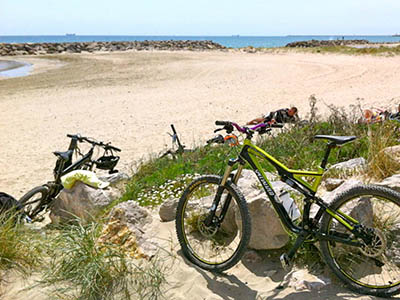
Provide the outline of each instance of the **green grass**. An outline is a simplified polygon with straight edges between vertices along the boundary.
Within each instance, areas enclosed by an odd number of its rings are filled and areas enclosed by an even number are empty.
[[[99,238],[102,226],[98,223],[92,223],[84,226],[80,224],[66,226],[58,231],[50,243],[48,252],[49,260],[42,271],[42,278],[35,286],[50,287],[50,296],[56,299],[83,299],[88,300],[111,299],[159,299],[162,294],[162,288],[165,283],[165,270],[157,258],[149,262],[144,261],[140,264],[135,264],[126,251],[116,245],[100,243]]]
[[[359,124],[358,120],[361,116],[361,109],[357,106],[352,106],[347,109],[341,107],[329,106],[330,114],[324,120],[317,114],[316,99],[312,94],[310,98],[310,111],[308,115],[309,122],[302,126],[296,125],[288,126],[284,130],[274,131],[273,136],[266,134],[260,139],[253,139],[254,142],[288,167],[293,169],[314,170],[319,166],[325,153],[327,141],[323,140],[314,140],[314,136],[318,134],[333,135],[354,135],[358,137],[355,141],[332,150],[327,166],[358,157],[364,157],[369,163],[367,177],[381,179],[383,175],[389,175],[399,170],[400,166],[396,165],[390,165],[380,159],[378,153],[383,148],[398,143],[399,135],[399,122],[388,122],[373,125]],[[161,159],[153,158],[141,164],[126,187],[126,192],[119,201],[135,200],[144,206],[155,206],[172,197],[179,198],[184,188],[193,177],[185,177],[189,174],[216,174],[223,175],[228,159],[237,156],[238,148],[231,148],[227,146],[206,147],[198,147],[194,152],[188,152],[177,156],[176,160],[166,157]],[[275,170],[267,161],[260,161],[263,168],[267,171]],[[376,146],[378,141],[382,136],[380,146]],[[331,176],[340,176],[340,174],[331,174]]]
[[[42,248],[41,244],[42,239],[38,233],[21,224],[15,222],[15,214],[13,213],[7,214],[3,212],[0,216],[0,281],[2,281],[1,273],[12,269],[23,275],[28,275],[40,265],[42,260]]]
[[[130,182],[127,184],[125,193],[119,201],[137,200],[145,194],[152,195],[155,190],[164,185],[170,181],[174,181],[175,185],[175,190],[179,190],[182,187],[186,186],[188,180],[175,181],[176,177],[181,177],[187,174],[222,174],[225,167],[227,158],[234,154],[230,153],[235,150],[228,146],[220,147],[199,147],[193,152],[189,152],[178,155],[176,159],[172,159],[167,157],[161,158],[153,158],[139,165],[138,170],[133,176]],[[151,199],[140,202],[143,205],[156,205],[168,198],[160,199],[158,196],[157,199]],[[174,193],[172,190],[169,195]]]
[[[400,46],[392,47],[382,46],[375,48],[370,47],[362,48],[357,48],[346,46],[329,46],[325,47],[305,48],[300,49],[306,52],[317,53],[336,53],[350,55],[390,55],[388,56],[395,55],[400,55]]]
[[[311,53],[334,54],[357,55],[379,55],[392,56],[400,54],[400,46],[392,47],[382,46],[375,48],[371,47],[361,48],[357,48],[346,46],[327,46],[323,47],[311,47],[307,48],[295,47],[262,48],[255,48],[256,52],[275,53],[287,53],[294,52]]]
[[[400,161],[393,158],[389,155],[383,153],[382,150],[388,147],[396,145],[399,143],[400,135],[399,123],[395,121],[390,122],[386,122],[383,124],[375,124],[368,133],[370,144],[369,142],[368,163],[369,163],[367,172],[367,176],[380,180],[393,175],[400,170]]]

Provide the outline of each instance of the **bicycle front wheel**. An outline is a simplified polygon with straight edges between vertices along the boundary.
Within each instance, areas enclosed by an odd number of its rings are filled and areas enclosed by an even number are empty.
[[[206,270],[221,272],[235,265],[241,258],[248,244],[251,233],[250,217],[245,199],[234,183],[227,182],[224,188],[219,202],[214,214],[210,214],[221,178],[222,177],[209,175],[211,176],[203,176],[195,180],[187,187],[179,201],[176,218],[176,228],[178,239],[185,257],[194,264]]]
[[[28,192],[23,196],[21,198],[19,201],[22,207],[24,212],[29,218],[34,219],[39,213],[45,209],[44,205],[45,205],[48,194],[49,189],[45,186],[39,186],[34,188]]]
[[[371,185],[363,185],[349,189],[334,199],[330,207],[331,210],[341,215],[350,217],[362,238],[352,235],[348,229],[329,214],[325,214],[322,220],[321,229],[326,234],[333,234],[349,238],[361,245],[355,246],[333,241],[321,241],[321,250],[326,262],[337,276],[352,289],[360,293],[386,297],[400,293],[400,193],[387,188]]]

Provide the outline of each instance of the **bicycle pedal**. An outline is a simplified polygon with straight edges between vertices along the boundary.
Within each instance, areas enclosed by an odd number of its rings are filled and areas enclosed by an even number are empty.
[[[280,261],[283,269],[286,271],[290,271],[290,270],[292,266],[291,260],[290,259],[286,253],[283,253],[280,257]]]

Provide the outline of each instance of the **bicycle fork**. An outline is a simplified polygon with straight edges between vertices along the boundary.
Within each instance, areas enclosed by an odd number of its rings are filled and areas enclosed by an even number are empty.
[[[228,165],[223,176],[219,185],[211,207],[208,215],[204,222],[206,226],[212,226],[213,222],[217,208],[221,200],[221,197],[225,188],[226,183],[230,178],[233,183],[237,183],[244,167],[244,163],[240,163],[238,169],[234,175],[231,173],[234,165],[240,160],[238,159],[231,159],[228,161]],[[232,194],[228,193],[224,202],[220,215],[218,219],[218,223],[220,224],[222,223],[227,212],[232,198]]]

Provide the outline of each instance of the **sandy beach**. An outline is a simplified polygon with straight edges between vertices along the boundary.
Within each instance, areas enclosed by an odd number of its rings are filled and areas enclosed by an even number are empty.
[[[18,197],[33,187],[51,179],[55,160],[52,151],[66,150],[69,142],[66,133],[80,133],[106,142],[110,141],[116,146],[122,148],[120,169],[129,173],[134,161],[147,158],[150,153],[157,153],[170,145],[169,124],[174,123],[183,141],[187,146],[200,143],[213,136],[214,120],[230,120],[242,123],[278,108],[296,105],[302,118],[308,110],[308,98],[312,93],[320,100],[319,107],[322,113],[327,110],[325,104],[346,105],[360,103],[365,107],[393,107],[400,102],[400,57],[326,55],[297,53],[252,53],[233,52],[141,52],[105,53],[35,57],[24,56],[23,61],[33,64],[33,73],[27,77],[0,79],[0,131],[1,147],[0,164],[2,171],[0,175],[0,190]],[[168,275],[170,287],[166,295],[168,299],[208,299],[377,299],[374,297],[357,295],[338,285],[328,287],[321,291],[296,291],[292,288],[276,290],[285,275],[276,257],[269,262],[255,263],[244,260],[223,276],[217,276],[185,264],[177,247],[173,221],[162,226],[159,236],[165,240],[172,238],[173,251],[176,255],[173,272]],[[19,282],[10,287],[7,300],[28,296],[32,299],[43,299],[38,290],[15,294],[21,287]],[[4,58],[19,61],[20,57]]]
[[[296,105],[303,118],[308,110],[308,98],[313,93],[320,100],[320,111],[326,110],[325,104],[346,105],[360,103],[366,107],[394,105],[400,101],[400,57],[325,55],[297,53],[261,53],[253,54],[237,52],[165,52],[135,52],[62,55],[45,57],[31,56],[3,58],[7,60],[21,60],[33,64],[33,70],[30,76],[0,80],[0,138],[2,142],[0,161],[0,190],[18,197],[33,187],[51,179],[55,158],[51,152],[66,150],[69,143],[66,133],[78,133],[112,143],[122,149],[120,168],[128,172],[133,162],[147,157],[151,153],[157,153],[170,146],[171,141],[166,132],[170,131],[169,124],[173,123],[187,146],[200,143],[213,136],[214,120],[230,120],[242,123],[278,108]]]

